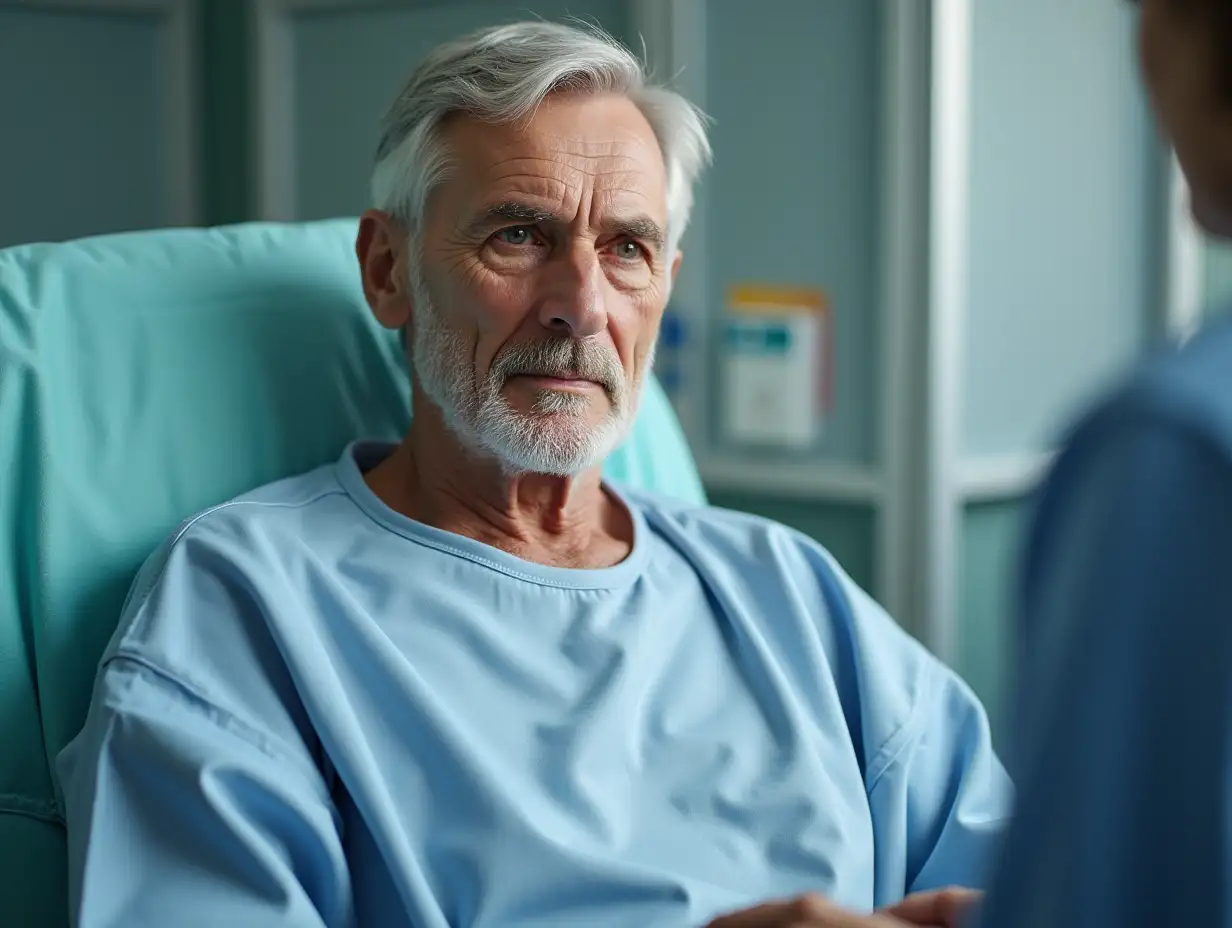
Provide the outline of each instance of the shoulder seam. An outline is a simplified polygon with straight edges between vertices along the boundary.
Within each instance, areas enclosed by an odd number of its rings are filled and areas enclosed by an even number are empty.
[[[127,664],[144,669],[171,687],[182,692],[205,709],[199,714],[217,728],[227,731],[239,737],[270,759],[278,762],[291,764],[310,776],[320,787],[322,795],[328,795],[322,772],[314,765],[309,765],[299,758],[276,737],[262,732],[230,710],[220,705],[193,683],[173,673],[143,655],[122,651],[109,657],[100,668],[100,675],[111,665],[118,663]]]
[[[225,509],[247,505],[279,509],[294,509],[310,505],[332,495],[346,495],[344,489],[339,485],[322,490],[303,500],[294,502],[265,501],[241,498],[228,501],[206,509],[187,520],[172,537],[167,546],[168,550],[174,547],[187,532],[198,522]]]
[[[262,507],[292,509],[310,505],[332,495],[347,495],[345,489],[337,485],[318,492],[305,500],[293,503],[235,499],[208,508],[187,519],[154,554],[162,559],[156,570],[142,583],[144,569],[139,571],[121,609],[121,615],[125,617],[133,607],[140,608],[140,604],[158,582],[165,571],[172,552],[188,532],[200,521],[225,509],[247,505]]]

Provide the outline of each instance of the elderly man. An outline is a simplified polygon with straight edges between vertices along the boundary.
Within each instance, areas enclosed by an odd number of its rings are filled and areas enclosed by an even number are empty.
[[[143,569],[102,666],[88,723],[59,761],[69,825],[72,914],[81,925],[570,926],[833,925],[949,922],[960,895],[923,890],[975,882],[1007,809],[1008,782],[991,749],[984,713],[967,689],[885,616],[812,541],[765,520],[638,495],[601,482],[599,466],[635,417],[707,142],[699,113],[677,94],[647,86],[636,58],[605,36],[541,22],[491,29],[435,51],[391,108],[357,248],[365,295],[381,324],[405,330],[415,378],[413,426],[397,447],[358,442],[333,466],[267,487],[191,519]]]

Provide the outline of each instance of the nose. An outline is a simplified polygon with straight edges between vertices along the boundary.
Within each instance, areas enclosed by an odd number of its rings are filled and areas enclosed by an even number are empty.
[[[605,280],[598,256],[590,245],[582,245],[561,256],[551,264],[549,289],[539,309],[539,323],[554,334],[564,337],[584,339],[602,332],[608,323],[604,298]]]

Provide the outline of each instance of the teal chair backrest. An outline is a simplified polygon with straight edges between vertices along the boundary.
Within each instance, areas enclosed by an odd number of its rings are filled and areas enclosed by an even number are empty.
[[[301,224],[254,224],[207,230],[172,230],[105,236],[64,244],[22,246],[0,251],[0,926],[58,927],[67,923],[64,826],[52,776],[55,757],[84,722],[97,661],[114,628],[130,582],[142,561],[183,518],[251,488],[331,461],[356,436],[399,438],[409,423],[409,383],[397,337],[374,324],[363,300],[354,253],[355,219]],[[604,465],[610,479],[701,503],[701,483],[671,408],[657,383],[649,383],[634,433]]]

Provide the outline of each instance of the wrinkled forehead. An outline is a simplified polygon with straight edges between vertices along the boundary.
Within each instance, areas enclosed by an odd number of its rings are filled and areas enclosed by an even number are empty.
[[[530,120],[515,124],[491,124],[465,116],[454,116],[443,126],[443,139],[448,149],[451,167],[442,193],[461,209],[504,197],[524,195],[543,202],[544,207],[573,211],[586,202],[591,210],[636,210],[667,223],[667,176],[661,149],[649,123],[632,102],[620,96],[549,98]]]

